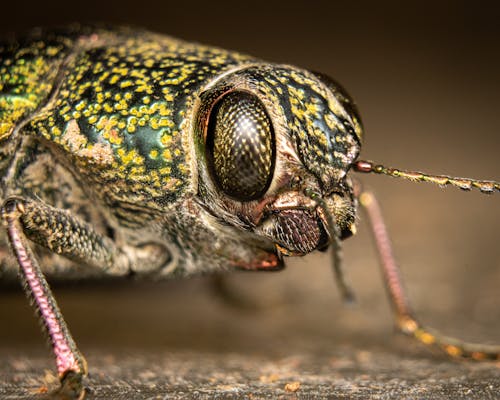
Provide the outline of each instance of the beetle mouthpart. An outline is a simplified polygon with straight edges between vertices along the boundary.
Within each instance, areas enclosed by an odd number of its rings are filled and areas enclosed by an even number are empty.
[[[353,291],[347,283],[343,271],[341,236],[333,214],[329,210],[325,202],[319,194],[309,189],[305,189],[304,194],[316,202],[318,207],[317,212],[322,225],[326,231],[328,237],[328,241],[332,248],[332,266],[336,279],[336,283],[344,302],[349,303],[355,303],[355,296]]]
[[[285,209],[271,215],[264,222],[261,228],[263,234],[275,242],[278,249],[283,255],[304,255],[328,244],[328,235],[320,219],[312,211],[297,209]]]

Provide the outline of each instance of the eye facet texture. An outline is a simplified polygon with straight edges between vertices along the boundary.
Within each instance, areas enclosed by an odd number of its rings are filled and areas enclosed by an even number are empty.
[[[255,96],[249,93],[240,91],[233,91],[222,97],[215,105],[210,115],[207,134],[207,157],[212,174],[218,187],[227,195],[239,201],[248,201],[256,199],[262,196],[268,188],[272,178],[274,165],[275,152],[274,133],[270,119],[261,101]]]

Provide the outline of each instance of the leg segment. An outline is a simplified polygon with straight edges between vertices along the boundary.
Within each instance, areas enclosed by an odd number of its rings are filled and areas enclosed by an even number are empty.
[[[371,192],[362,192],[359,197],[359,201],[366,211],[368,216],[380,259],[384,280],[390,301],[396,315],[396,324],[399,330],[406,334],[414,337],[422,343],[439,347],[451,356],[476,359],[492,359],[496,360],[500,359],[500,346],[492,346],[477,344],[465,343],[457,339],[444,336],[431,329],[427,329],[420,324],[415,317],[408,300],[399,268],[395,260],[387,230],[377,200]]]
[[[9,242],[18,262],[23,277],[26,283],[26,289],[28,294],[33,300],[36,310],[40,316],[51,343],[56,359],[57,369],[62,383],[71,375],[73,380],[79,382],[87,372],[86,361],[78,350],[48,285],[30,247],[28,246],[21,222],[25,210],[22,203],[14,200],[7,200],[2,209],[2,217],[6,225]],[[83,393],[82,387],[79,392]]]
[[[10,197],[4,204],[5,219],[8,215],[10,210],[14,212],[20,227],[27,238],[57,254],[65,256],[73,260],[83,262],[103,270],[112,275],[123,275],[129,272],[127,261],[111,239],[98,234],[87,224],[74,217],[70,213],[47,205],[41,202],[19,197]]]
[[[55,253],[97,268],[110,275],[124,275],[134,271],[146,272],[164,265],[170,256],[160,251],[161,246],[148,243],[138,247],[130,246],[118,247],[112,239],[96,233],[91,226],[73,216],[69,212],[51,207],[39,201],[17,197],[10,197],[5,201],[1,210],[1,216],[5,226],[10,246],[15,256],[25,283],[25,289],[42,321],[56,359],[57,370],[62,384],[57,394],[63,398],[77,398],[84,395],[81,379],[88,372],[85,360],[77,348],[35,256],[29,245],[29,239]]]

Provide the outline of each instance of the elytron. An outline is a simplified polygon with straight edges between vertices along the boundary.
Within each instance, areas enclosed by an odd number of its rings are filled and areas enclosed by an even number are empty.
[[[359,205],[366,209],[380,256],[384,277],[399,329],[425,343],[439,347],[451,355],[479,359],[499,359],[499,347],[469,344],[442,336],[420,325],[410,309],[376,199],[356,179],[354,172],[381,174],[491,194],[500,190],[499,183],[405,171],[358,159],[364,136],[362,124],[354,103],[341,86],[327,76],[288,65],[273,64],[238,53],[186,42],[141,30],[81,27],[37,32],[0,43],[0,201],[3,227],[0,233],[1,275],[5,278],[19,273],[47,333],[54,353],[61,386],[56,393],[67,398],[84,398],[83,380],[88,368],[70,333],[45,278],[103,276],[188,276],[196,273],[236,269],[267,270],[283,268],[285,256],[299,256],[332,247],[332,262],[340,291],[346,299],[352,294],[342,278],[341,241],[354,233]]]

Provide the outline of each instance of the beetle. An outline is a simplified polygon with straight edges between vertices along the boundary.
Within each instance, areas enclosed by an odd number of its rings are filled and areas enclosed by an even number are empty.
[[[328,76],[292,66],[268,63],[245,55],[129,28],[72,27],[59,30],[39,30],[27,36],[0,44],[0,186],[1,214],[4,228],[0,234],[0,252],[13,255],[0,260],[3,273],[8,276],[19,269],[26,289],[49,337],[61,383],[58,394],[70,398],[84,398],[82,379],[87,373],[85,358],[80,354],[47,283],[46,277],[137,276],[174,277],[236,269],[273,270],[284,268],[284,256],[302,256],[314,251],[333,248],[332,263],[343,298],[353,298],[342,274],[341,242],[355,233],[359,205],[366,209],[380,257],[387,291],[395,312],[397,328],[422,342],[440,347],[451,355],[482,359],[499,357],[500,348],[470,344],[444,337],[422,326],[411,311],[376,198],[353,177],[353,172],[374,173],[491,194],[500,190],[498,182],[434,175],[391,168],[358,158],[364,136],[362,123],[353,100],[341,86]]]

